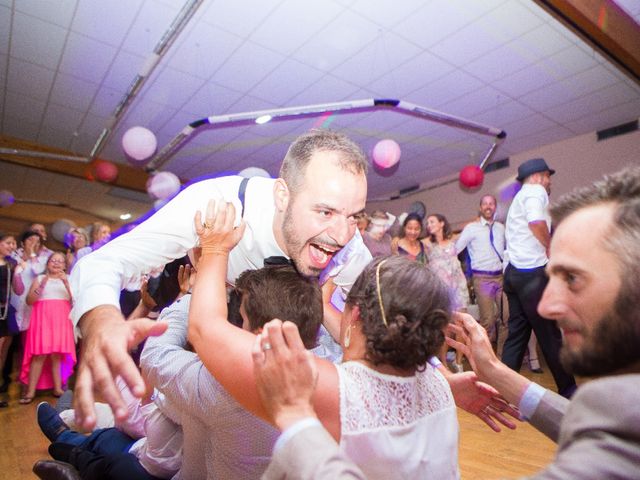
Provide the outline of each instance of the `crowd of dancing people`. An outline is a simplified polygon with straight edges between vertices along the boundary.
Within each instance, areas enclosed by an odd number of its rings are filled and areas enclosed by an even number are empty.
[[[2,314],[2,362],[12,373],[7,352],[12,341],[21,353],[21,404],[31,403],[41,389],[65,401],[39,403],[36,417],[54,459],[38,461],[33,470],[40,478],[129,479],[184,478],[414,478],[459,479],[457,406],[474,414],[494,430],[517,427],[512,418],[534,421],[551,393],[516,374],[521,367],[534,331],[563,401],[572,397],[577,387],[560,354],[564,342],[558,325],[537,313],[547,283],[545,271],[551,255],[549,201],[552,170],[542,158],[525,161],[517,171],[522,188],[513,200],[505,225],[496,220],[496,199],[490,195],[478,197],[477,217],[455,235],[445,214],[393,214],[378,210],[366,213],[366,160],[360,148],[341,134],[314,130],[298,138],[287,151],[278,179],[225,177],[194,183],[135,229],[110,241],[101,225],[95,225],[92,245],[85,230],[73,227],[66,236],[66,252],[48,250],[45,227],[34,223],[22,236],[0,235]],[[499,354],[515,377],[490,375],[484,362],[499,365]],[[311,434],[309,446],[319,441],[318,452],[304,447],[304,436]],[[557,430],[543,432],[557,441]]]

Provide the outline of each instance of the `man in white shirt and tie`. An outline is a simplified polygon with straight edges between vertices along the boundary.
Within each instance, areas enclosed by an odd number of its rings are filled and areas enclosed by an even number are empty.
[[[470,258],[474,291],[480,314],[479,322],[487,331],[493,343],[497,343],[506,332],[499,332],[499,327],[502,323],[502,312],[503,272],[502,268],[505,246],[505,228],[503,224],[494,220],[496,209],[496,198],[491,195],[484,195],[480,201],[480,215],[477,221],[467,224],[456,241],[456,250],[458,254],[466,248]]]

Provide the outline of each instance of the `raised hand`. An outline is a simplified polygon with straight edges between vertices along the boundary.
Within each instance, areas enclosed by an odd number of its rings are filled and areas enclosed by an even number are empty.
[[[128,352],[132,348],[147,337],[161,335],[166,329],[166,323],[153,321],[148,319],[140,319],[124,322],[121,313],[116,307],[104,305],[87,312],[81,321],[83,336],[83,343],[80,363],[74,391],[74,406],[76,413],[76,422],[90,431],[95,425],[94,391],[100,392],[101,396],[111,407],[117,420],[124,420],[127,415],[126,405],[115,383],[115,377],[121,376],[135,396],[141,397],[145,392],[146,388],[138,369]]]
[[[497,433],[501,431],[499,423],[511,429],[515,429],[517,425],[504,415],[504,413],[518,420],[520,416],[519,410],[504,399],[496,389],[478,380],[475,372],[462,372],[464,373],[452,374],[447,377],[457,406],[470,413],[478,417]]]
[[[457,312],[452,315],[455,323],[448,326],[448,330],[452,333],[455,333],[456,339],[448,337],[446,339],[447,344],[464,354],[467,358],[471,366],[482,381],[487,381],[487,376],[486,371],[491,367],[501,363],[494,352],[486,331],[471,315]]]
[[[235,206],[230,202],[212,199],[208,201],[205,217],[205,221],[202,223],[202,216],[200,211],[196,212],[194,220],[195,230],[199,237],[203,255],[210,254],[226,254],[235,247],[242,237],[246,225],[244,221],[236,228],[234,227],[235,217]]]
[[[255,378],[258,391],[265,409],[279,429],[283,430],[302,418],[316,417],[313,406],[312,399],[318,379],[318,371],[312,354],[305,348],[296,325],[290,322],[283,323],[279,320],[272,320],[264,326],[262,334],[257,336],[252,351]]]
[[[177,276],[180,292],[180,296],[184,295],[188,293],[192,287],[195,281],[196,271],[195,267],[188,265],[180,265]]]

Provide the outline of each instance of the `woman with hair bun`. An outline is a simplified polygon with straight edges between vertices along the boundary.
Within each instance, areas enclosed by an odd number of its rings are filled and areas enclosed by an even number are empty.
[[[350,457],[366,474],[368,479],[409,478],[459,479],[457,456],[458,448],[458,426],[454,398],[448,382],[439,369],[427,362],[440,351],[444,341],[444,331],[450,316],[448,291],[430,270],[404,257],[392,256],[374,259],[359,276],[347,297],[340,328],[340,340],[344,354],[342,363],[337,365],[320,358],[315,359],[319,374],[318,384],[314,396],[314,406],[320,421]],[[189,315],[189,338],[207,368],[228,392],[247,410],[268,420],[256,388],[251,351],[257,336],[229,324],[227,317],[225,282],[228,254],[243,234],[244,225],[234,229],[235,210],[232,204],[222,204],[217,209],[210,204],[207,211],[211,217],[202,224],[200,214],[196,214],[195,227],[202,249]],[[273,347],[262,336],[260,341],[265,352]]]

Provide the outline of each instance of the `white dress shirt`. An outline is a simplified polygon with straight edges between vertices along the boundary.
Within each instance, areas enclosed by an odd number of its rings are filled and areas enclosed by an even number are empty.
[[[505,243],[505,228],[502,223],[494,221],[493,225],[482,217],[477,221],[467,224],[455,242],[456,252],[458,254],[467,247],[471,263],[472,270],[483,271],[502,271],[502,263],[496,251],[500,254],[500,257],[504,257]],[[490,239],[490,230],[493,229],[493,248]]]
[[[104,304],[119,306],[119,293],[122,288],[140,275],[182,256],[191,248],[197,245],[198,239],[194,226],[195,211],[205,212],[208,201],[213,198],[222,199],[233,203],[236,210],[236,224],[240,224],[241,214],[247,225],[243,237],[229,255],[227,279],[231,285],[244,270],[261,268],[265,258],[272,256],[286,256],[275,240],[273,229],[274,208],[273,189],[275,180],[257,177],[251,178],[246,188],[244,216],[238,194],[239,186],[243,178],[238,176],[230,176],[201,181],[188,187],[144,222],[129,232],[112,240],[103,247],[79,260],[71,274],[71,286],[75,301],[71,316],[75,325],[85,312]],[[358,235],[354,248],[363,253],[349,256],[349,269],[344,266],[330,275],[342,290],[348,291],[361,271],[372,258]]]
[[[533,234],[529,227],[529,223],[540,221],[545,221],[549,229],[552,221],[548,212],[549,197],[544,187],[538,184],[524,184],[513,200],[508,212],[506,224],[506,237],[509,262],[518,269],[529,269],[544,266],[548,261],[545,248]]]

